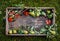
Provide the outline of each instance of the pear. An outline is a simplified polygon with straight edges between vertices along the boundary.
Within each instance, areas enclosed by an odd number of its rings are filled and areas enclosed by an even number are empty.
[[[13,32],[15,35],[17,32],[17,30],[14,29]]]
[[[36,10],[38,11],[35,11],[35,13],[37,17],[40,16],[40,10]]]
[[[30,31],[31,35],[32,34],[36,33],[34,31]]]
[[[50,13],[52,12],[49,10],[47,10],[48,15]]]
[[[56,33],[56,31],[54,31],[50,30],[51,34],[55,35]]]
[[[25,33],[23,34],[28,34],[28,31],[26,30],[22,31]]]
[[[9,30],[9,34],[12,34],[12,30]]]
[[[35,17],[35,13],[36,12],[32,11],[28,13],[30,14],[30,15],[34,17]]]

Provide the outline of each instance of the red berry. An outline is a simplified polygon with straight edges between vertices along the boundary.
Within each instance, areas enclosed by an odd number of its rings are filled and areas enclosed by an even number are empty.
[[[29,14],[30,13],[26,11],[25,10],[24,15],[28,16]]]
[[[12,18],[8,18],[8,21],[11,22],[14,20]]]
[[[12,11],[12,14],[15,14],[15,11]]]
[[[49,20],[50,25],[51,24],[51,20]]]
[[[12,12],[9,12],[9,15],[12,15]]]
[[[16,12],[12,11],[8,13],[10,14],[8,15],[15,14],[15,13]]]
[[[15,18],[17,18],[21,16],[19,14],[15,14]]]
[[[51,20],[46,20],[46,24],[49,25],[51,24]]]

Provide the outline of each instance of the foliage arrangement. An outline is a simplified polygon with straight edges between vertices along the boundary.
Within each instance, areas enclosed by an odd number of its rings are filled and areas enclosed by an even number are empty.
[[[60,18],[59,14],[60,15],[60,6],[59,6],[60,1],[59,0],[51,0],[49,1],[49,0],[29,0],[29,1],[28,0],[18,0],[17,2],[16,0],[2,0],[2,1],[0,0],[0,41],[60,41],[60,35],[59,34],[60,34],[59,30],[60,31],[60,19],[59,18]],[[7,7],[11,7],[11,6],[21,6],[21,7],[27,6],[27,7],[55,7],[56,10],[56,15],[57,17],[56,17],[56,24],[57,24],[57,27],[56,28],[57,28],[58,35],[55,36],[54,38],[46,38],[46,37],[34,37],[34,36],[33,37],[26,37],[24,36],[24,37],[18,37],[18,36],[13,37],[13,36],[6,36],[6,34],[5,34],[5,15],[6,15],[6,9]],[[21,5],[21,4],[23,4]],[[23,5],[25,5],[23,6]],[[22,3],[21,2],[22,2]],[[49,29],[50,30],[50,29]],[[51,31],[50,32],[51,32]],[[55,32],[54,32],[55,33]],[[49,35],[50,35],[50,34]]]

